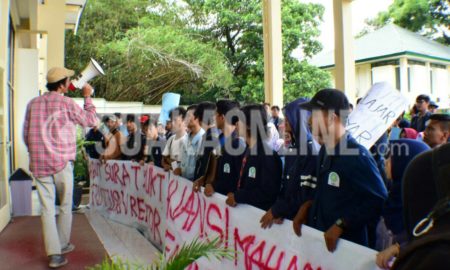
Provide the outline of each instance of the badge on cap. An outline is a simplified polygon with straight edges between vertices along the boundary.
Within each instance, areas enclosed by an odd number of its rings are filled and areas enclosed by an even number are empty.
[[[223,169],[224,173],[230,173],[230,165],[227,163],[225,163],[224,166],[224,171]]]
[[[256,168],[254,167],[250,167],[249,170],[248,177],[252,178],[256,178]]]
[[[328,179],[328,184],[335,187],[339,187],[340,183],[340,179],[338,174],[335,172],[330,172]]]

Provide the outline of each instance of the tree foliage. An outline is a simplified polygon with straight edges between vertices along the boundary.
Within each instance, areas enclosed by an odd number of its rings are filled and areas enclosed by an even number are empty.
[[[394,23],[402,27],[410,30],[414,32],[419,32],[426,36],[434,39],[446,45],[450,45],[450,37],[448,33],[450,26],[450,9],[449,2],[445,0],[395,0],[389,7],[387,11],[380,12],[375,19],[369,20],[366,22],[368,26],[360,35],[364,34],[374,29],[380,28],[389,23]]]
[[[261,102],[264,98],[264,62],[262,16],[262,2],[258,0],[191,0],[179,1],[159,0],[155,1],[137,0],[126,1],[116,0],[93,0],[87,2],[77,36],[66,34],[66,65],[80,72],[92,56],[103,65],[108,75],[97,79],[93,82],[97,95],[112,100],[141,100],[147,103],[159,103],[162,93],[168,91],[182,93],[182,103],[189,103],[226,97],[246,102]],[[322,19],[323,9],[322,5],[301,3],[296,0],[282,0],[282,19],[284,94],[286,101],[302,96],[309,96],[319,89],[330,85],[328,73],[292,57],[293,50],[300,47],[306,57],[310,57],[321,50],[321,44],[316,40],[320,33],[318,27]]]

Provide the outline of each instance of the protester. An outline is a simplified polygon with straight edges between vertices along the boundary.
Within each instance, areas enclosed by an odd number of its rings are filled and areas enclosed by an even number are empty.
[[[174,170],[179,168],[181,162],[182,154],[182,150],[187,143],[188,138],[188,134],[186,132],[186,127],[185,123],[186,111],[183,107],[177,107],[173,109],[169,113],[171,124],[172,130],[171,130],[174,135],[169,138],[166,144],[163,152],[163,156],[162,163],[163,167],[166,171],[170,170]]]
[[[282,124],[283,120],[280,116],[280,109],[277,105],[271,107],[271,117],[270,121],[274,124],[277,130],[278,132],[279,130],[279,126]]]
[[[294,230],[297,235],[301,236],[301,225],[307,222],[310,226],[325,232],[324,237],[327,248],[331,253],[335,250],[339,237],[359,244],[367,246],[368,242],[367,235],[367,225],[380,217],[383,204],[387,196],[387,192],[375,162],[370,153],[344,130],[349,108],[349,103],[343,92],[335,89],[324,89],[315,94],[311,101],[301,104],[302,108],[312,110],[312,133],[322,145],[319,154],[319,166],[317,174],[317,188],[314,200],[305,202],[300,208],[293,221]]]
[[[239,138],[235,125],[238,120],[237,116],[239,105],[237,102],[229,100],[219,100],[216,104],[215,120],[217,127],[222,131],[219,137],[220,149],[211,160],[211,173],[212,177],[207,177],[207,179],[202,179],[206,183],[204,192],[206,196],[210,196],[215,192],[216,192],[226,195],[231,192],[235,192],[237,188],[237,184],[243,156],[245,152],[245,142]],[[200,187],[204,184],[200,181],[194,184],[194,190],[198,191]]]
[[[31,100],[27,107],[23,131],[24,141],[28,149],[30,161],[30,170],[34,176],[41,206],[41,219],[46,253],[49,258],[49,267],[57,268],[69,263],[63,254],[73,251],[75,246],[70,243],[70,239],[72,220],[73,165],[76,155],[76,145],[75,134],[77,125],[94,127],[97,123],[96,110],[90,97],[93,91],[92,87],[86,83],[83,87],[81,93],[84,98],[84,109],[81,108],[70,98],[63,95],[69,91],[70,77],[74,75],[74,71],[59,67],[54,67],[47,72],[47,86],[48,92]],[[56,192],[60,199],[60,210],[56,220],[55,200]]]
[[[165,132],[166,140],[170,140],[168,139],[173,135],[172,128],[172,122],[169,118],[169,120],[167,120],[165,127]]]
[[[450,262],[450,258],[448,250],[448,237],[444,238],[450,228],[450,211],[449,207],[450,189],[446,180],[450,179],[450,145],[448,143],[440,147],[436,148],[432,151],[428,151],[417,156],[410,162],[405,172],[402,185],[403,217],[404,225],[408,238],[408,243],[401,246],[396,244],[381,252],[377,255],[376,262],[379,267],[385,269],[389,269],[393,258],[398,256],[391,269],[418,269],[422,270],[429,269],[447,269]],[[418,226],[419,222],[423,221],[425,226],[430,224],[432,218],[433,222],[427,231],[423,226]],[[431,213],[438,206],[440,206],[440,211]],[[414,237],[413,230],[417,233]]]
[[[158,167],[162,167],[162,155],[165,143],[165,137],[159,135],[155,121],[151,120],[149,117],[142,125],[142,131],[145,136],[146,142],[144,149],[144,156],[140,163],[142,166],[146,163],[150,163]]]
[[[402,211],[403,207],[402,198],[402,181],[404,173],[408,165],[414,157],[423,152],[428,151],[431,147],[420,141],[408,139],[402,139],[398,140],[390,141],[389,153],[389,157],[386,161],[386,173],[388,177],[389,185],[389,191],[388,198],[383,209],[383,216],[386,227],[388,229],[392,232],[394,242],[401,244],[406,241],[406,234],[403,222]]]
[[[126,118],[127,122],[126,126],[129,135],[128,136],[125,144],[122,148],[122,159],[132,161],[138,162],[144,158],[144,154],[145,142],[146,138],[144,134],[138,129],[136,122],[136,116],[133,114],[128,114]]]
[[[180,168],[179,168],[173,172],[178,175],[182,175],[183,177],[192,181],[194,180],[196,162],[199,155],[200,148],[203,136],[205,132],[200,125],[199,119],[194,116],[194,113],[197,108],[197,105],[192,105],[187,108],[187,114],[185,119],[189,133],[188,139],[186,144],[182,151],[182,155],[181,164]]]
[[[435,114],[437,111],[437,110],[439,107],[437,103],[433,101],[430,101],[430,102],[428,106],[428,110],[429,110],[431,114]]]
[[[426,95],[420,95],[416,98],[416,102],[415,107],[417,110],[417,114],[411,117],[411,128],[415,129],[416,131],[421,132],[425,130],[427,121],[428,121],[431,114],[428,110],[428,108],[430,101],[430,97]]]
[[[418,135],[418,133],[415,129],[409,128],[403,128],[402,130],[401,128],[400,136],[398,137],[403,138],[412,139],[416,139]]]
[[[99,150],[101,150],[105,148],[105,141],[104,136],[100,130],[99,128],[99,124],[98,124],[89,130],[85,137],[85,141],[87,142],[87,145],[85,145],[86,152],[90,158],[97,159],[99,158],[101,153],[103,153],[103,151],[99,152]]]
[[[276,201],[268,211],[263,216],[260,221],[262,228],[269,228],[274,223],[280,223],[282,219],[286,218],[292,220],[299,208],[304,202],[312,199],[317,183],[316,174],[317,156],[319,145],[313,140],[312,135],[309,129],[308,121],[310,116],[310,112],[300,109],[299,104],[306,102],[306,99],[300,98],[288,104],[284,109],[286,133],[292,135],[292,146],[286,154],[285,161],[282,188],[279,196]]]
[[[129,135],[126,125],[123,124],[122,118],[122,114],[119,112],[117,112],[113,114],[117,119],[116,126],[118,130],[122,133],[122,137],[125,138]]]
[[[244,118],[239,119],[238,125],[239,127],[239,135],[244,136],[247,147],[245,155],[242,161],[236,192],[228,192],[226,204],[233,207],[241,203],[246,203],[267,211],[274,203],[280,191],[282,171],[282,166],[280,158],[265,141],[267,134],[267,113],[262,105],[247,105],[241,109]]]
[[[104,118],[104,123],[108,128],[110,132],[105,138],[105,145],[106,147],[104,153],[100,155],[99,159],[103,164],[108,160],[115,160],[120,159],[122,155],[121,146],[124,141],[124,138],[122,134],[118,129],[117,121],[119,121],[115,115],[111,115]]]
[[[450,135],[450,114],[434,114],[430,116],[428,124],[425,130],[423,138],[424,142],[428,144],[432,148],[438,147],[443,144],[448,142]]]
[[[215,125],[215,116],[216,104],[209,102],[203,102],[199,103],[194,113],[194,117],[198,120],[205,132],[203,135],[199,151],[199,154],[195,166],[195,170],[194,179],[198,180],[205,175],[208,165],[210,161],[212,151],[220,146],[219,139],[220,132]]]

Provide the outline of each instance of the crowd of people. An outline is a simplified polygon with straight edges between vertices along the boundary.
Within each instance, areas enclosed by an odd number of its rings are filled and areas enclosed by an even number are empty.
[[[216,102],[202,102],[185,108],[181,106],[170,110],[170,120],[161,124],[151,115],[105,115],[100,123],[94,122],[95,110],[89,97],[91,89],[88,84],[83,91],[85,98],[84,110],[75,106],[72,100],[59,94],[67,92],[68,80],[72,73],[63,68],[47,76],[50,93],[36,99],[28,105],[24,137],[30,151],[32,171],[38,179],[38,190],[45,194],[45,183],[59,177],[61,170],[70,165],[74,152],[61,150],[59,156],[37,150],[41,146],[43,138],[38,133],[37,123],[45,123],[44,118],[49,116],[44,107],[49,102],[65,104],[64,119],[73,124],[92,127],[86,135],[86,140],[94,143],[86,145],[86,151],[91,158],[99,159],[103,163],[109,160],[127,160],[142,164],[154,164],[192,181],[194,191],[210,196],[217,192],[226,196],[226,204],[232,208],[240,204],[248,204],[266,211],[260,220],[261,228],[269,228],[288,219],[293,221],[293,232],[300,237],[303,223],[324,232],[324,238],[328,251],[334,252],[340,238],[378,250],[377,263],[381,268],[389,268],[391,259],[400,254],[402,247],[414,239],[413,231],[416,224],[430,213],[440,197],[433,193],[413,193],[406,189],[419,173],[411,174],[410,170],[434,167],[435,158],[416,169],[414,161],[435,149],[449,150],[450,114],[429,111],[435,107],[426,94],[418,96],[411,112],[411,122],[400,116],[370,150],[363,147],[346,131],[345,124],[352,107],[344,93],[335,89],[324,89],[317,92],[312,99],[299,98],[280,108],[266,103],[241,106],[238,101],[222,99]],[[48,253],[55,267],[68,263],[61,254],[74,249],[67,236],[59,241],[57,236],[53,235],[45,238]],[[437,178],[429,168],[426,180]],[[47,210],[45,222],[49,221],[54,212]],[[72,148],[72,144],[61,144],[59,148]],[[426,204],[410,203],[425,198]],[[47,228],[54,234],[57,229]]]

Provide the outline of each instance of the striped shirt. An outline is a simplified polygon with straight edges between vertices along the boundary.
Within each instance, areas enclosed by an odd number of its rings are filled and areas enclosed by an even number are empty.
[[[96,110],[90,97],[85,98],[84,110],[70,98],[53,91],[50,91],[41,96],[35,98],[28,104],[25,119],[23,133],[25,144],[27,145],[30,158],[30,170],[35,177],[44,177],[52,175],[62,170],[66,165],[68,161],[74,161],[76,154],[76,125],[87,126],[93,126],[97,124]]]

